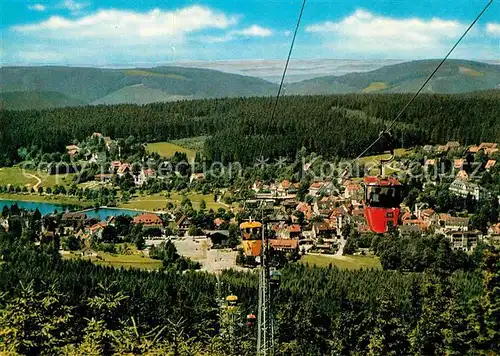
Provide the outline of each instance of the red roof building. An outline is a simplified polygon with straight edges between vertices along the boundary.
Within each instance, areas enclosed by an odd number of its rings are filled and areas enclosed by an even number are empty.
[[[292,239],[270,239],[269,242],[271,246],[274,250],[290,252],[298,250],[299,247],[298,240]]]
[[[72,157],[72,156],[76,155],[79,151],[80,150],[78,146],[74,145],[67,145],[66,148],[68,155]]]
[[[177,222],[177,225],[180,230],[185,230],[189,229],[189,228],[192,224],[188,217],[187,217],[183,215]]]
[[[283,189],[287,189],[290,188],[291,184],[290,181],[286,180],[284,180],[280,183],[280,187]]]
[[[473,145],[475,146],[472,146],[467,150],[471,153],[475,153],[479,152],[480,149],[479,146]]]
[[[500,236],[500,223],[496,223],[498,224],[491,225],[488,230],[488,234],[491,236],[492,235]]]
[[[294,225],[289,225],[288,228],[287,228],[290,233],[300,233],[301,231],[301,226],[297,224],[292,224]]]
[[[89,231],[91,235],[102,234],[102,230],[106,227],[108,226],[107,222],[98,222],[90,227],[89,230]]]
[[[472,153],[476,153],[482,150],[483,150],[486,155],[489,155],[495,153],[499,151],[497,143],[483,142],[478,146],[472,146],[469,148],[469,152]]]
[[[155,171],[153,169],[149,168],[150,169],[145,169],[143,172],[146,177],[154,177],[155,175]]]
[[[301,212],[303,213],[305,218],[309,220],[312,216],[312,207],[308,204],[306,202],[302,202],[297,205],[296,210]]]
[[[374,176],[367,176],[363,178],[366,185],[388,186],[399,186],[402,184],[396,178],[390,177],[385,178]]]
[[[465,160],[463,159],[455,159],[454,162],[454,168],[457,169],[462,169],[464,165]]]
[[[429,226],[429,223],[421,219],[409,219],[403,221],[403,225],[410,225],[417,226],[423,231],[427,230]]]
[[[403,222],[411,219],[412,217],[412,213],[410,211],[406,211],[402,216],[402,218],[401,218]]]
[[[225,224],[225,220],[221,218],[217,218],[215,219],[214,220],[214,224],[216,227],[220,227],[224,222]]]
[[[351,181],[348,181],[344,183],[345,190],[344,194],[346,198],[350,198],[356,196],[357,196],[363,192],[363,188],[362,187],[359,183]]]
[[[430,209],[426,209],[421,212],[421,218],[425,220],[428,220],[432,218],[436,215],[436,213],[433,209],[429,208]]]
[[[193,183],[191,182],[196,181],[201,182],[205,180],[205,174],[203,173],[192,173],[190,177],[190,183]]]
[[[496,165],[496,160],[488,160],[486,164],[485,169],[488,170],[492,168]]]
[[[479,145],[479,149],[493,149],[497,148],[498,144],[496,143],[487,142],[483,142]]]
[[[124,174],[129,171],[130,171],[131,167],[132,166],[128,163],[122,163],[118,169],[117,173],[120,174]]]
[[[160,217],[157,215],[153,213],[145,213],[138,215],[133,218],[133,223],[136,224],[143,224],[144,226],[151,227],[160,227],[164,224],[163,223]]]

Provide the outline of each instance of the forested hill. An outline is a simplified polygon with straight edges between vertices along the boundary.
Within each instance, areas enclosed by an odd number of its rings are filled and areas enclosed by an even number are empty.
[[[40,105],[39,101],[29,101],[21,107],[16,107],[13,101],[18,100],[15,95],[26,96],[26,92],[47,92],[58,93],[63,101],[52,102],[52,107],[61,106],[68,98],[86,104],[110,104],[129,103],[142,104],[183,99],[194,99],[228,97],[263,96],[275,94],[277,86],[262,79],[205,69],[168,66],[145,69],[136,68],[132,69],[110,69],[43,66],[45,67],[6,67],[0,68],[0,80],[2,84],[0,90],[3,94],[4,108],[43,108],[51,105]],[[17,92],[6,98],[5,93]]]
[[[0,68],[0,90],[3,107],[9,109],[36,109],[78,105],[83,104],[118,104],[122,103],[143,104],[155,102],[165,102],[186,99],[199,99],[229,97],[269,96],[277,93],[277,85],[258,78],[226,73],[214,70],[166,66],[153,68],[113,69],[62,67],[8,67]],[[285,94],[308,95],[323,94],[389,92],[415,92],[438,63],[435,59],[403,63],[384,67],[374,71],[362,73],[352,73],[337,77],[330,76],[317,78],[287,85],[285,89]],[[448,60],[425,89],[429,93],[458,93],[499,88],[500,82],[500,66],[470,61],[456,60]]]
[[[0,93],[0,103],[2,108],[9,110],[25,110],[35,108],[41,109],[85,105],[84,102],[77,99],[70,98],[65,95],[58,92],[30,91],[24,91],[20,92],[12,92]]]
[[[397,114],[410,98],[410,94],[348,94],[329,96],[284,96],[278,106],[274,120],[270,121],[272,98],[243,98],[184,101],[143,105],[86,106],[45,110],[15,111],[5,110],[0,113],[0,166],[18,162],[17,150],[22,147],[36,146],[44,152],[65,152],[65,146],[75,139],[82,140],[97,131],[114,138],[125,138],[132,135],[143,141],[151,142],[198,136],[208,136],[203,147],[205,159],[225,162],[238,161],[244,164],[254,164],[256,157],[264,156],[273,159],[281,156],[293,158],[301,147],[328,157],[352,157],[359,154]],[[397,145],[411,146],[429,143],[444,143],[450,140],[457,140],[464,144],[476,144],[481,141],[500,142],[500,121],[498,117],[500,90],[492,91],[464,94],[425,94],[417,98],[393,129]]]
[[[332,94],[354,92],[360,92],[371,93],[375,92],[386,93],[393,93],[416,92],[425,80],[438,65],[439,60],[420,60],[382,67],[373,71],[362,73],[350,73],[339,77],[327,76],[308,80],[288,85],[285,91],[288,94]],[[482,90],[500,88],[500,66],[465,60],[447,60],[423,91],[431,93],[461,93]]]

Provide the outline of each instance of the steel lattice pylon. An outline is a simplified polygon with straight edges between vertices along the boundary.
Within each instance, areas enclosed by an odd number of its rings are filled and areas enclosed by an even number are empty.
[[[273,355],[274,349],[274,330],[272,308],[271,290],[270,283],[269,249],[266,231],[266,225],[263,219],[262,224],[262,238],[261,265],[259,268],[259,285],[258,308],[258,320],[257,343],[257,355]]]

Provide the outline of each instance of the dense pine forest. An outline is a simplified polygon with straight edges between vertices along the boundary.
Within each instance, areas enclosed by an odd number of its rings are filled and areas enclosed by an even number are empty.
[[[257,273],[225,271],[218,280],[215,275],[194,271],[180,272],[168,269],[152,272],[104,267],[80,260],[63,261],[53,243],[34,246],[27,233],[19,238],[0,230],[0,243],[3,262],[0,266],[0,351],[12,354],[83,354],[87,355],[136,354],[205,355],[255,355],[256,330],[245,322],[247,314],[257,311]],[[348,271],[335,268],[315,268],[293,262],[282,270],[282,285],[273,295],[277,355],[443,355],[488,355],[498,353],[500,266],[498,251],[482,245],[471,257],[476,267],[454,271],[432,267],[421,273],[413,273],[395,270],[366,270]],[[228,324],[217,298],[236,294],[240,301],[233,324]]]
[[[276,158],[280,156],[293,157],[300,148],[330,157],[351,157],[356,155],[394,118],[410,97],[406,94],[374,94],[370,95],[350,94],[349,95],[284,97],[280,100],[275,119],[270,123],[271,98],[242,98],[184,101],[143,105],[88,106],[45,110],[14,111],[2,110],[0,114],[0,165],[9,165],[18,162],[17,150],[22,147],[37,147],[44,152],[64,152],[64,147],[75,139],[82,140],[96,130],[114,138],[125,138],[132,135],[143,141],[160,141],[197,136],[208,136],[204,148],[204,156],[209,161],[239,161],[244,164],[252,164],[258,156]],[[424,143],[441,143],[450,140],[458,140],[465,144],[500,140],[500,123],[498,119],[500,90],[476,93],[451,95],[420,95],[393,129],[397,145],[406,147]]]

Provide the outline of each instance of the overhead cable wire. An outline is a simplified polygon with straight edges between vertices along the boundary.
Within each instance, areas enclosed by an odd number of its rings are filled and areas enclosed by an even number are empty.
[[[435,74],[441,67],[462,40],[468,33],[482,16],[493,2],[495,0],[490,0],[487,4],[477,16],[462,35],[456,42],[446,55],[440,62],[438,65],[428,77],[418,90],[412,97],[398,114],[389,124],[383,132],[388,133],[390,130],[406,111],[408,108],[425,87]],[[379,135],[373,142],[353,160],[356,161],[369,151],[380,139],[382,135]]]
[[[303,0],[300,12],[298,17],[293,36],[292,40],[285,65],[282,75],[280,83],[277,94],[275,98],[270,118],[266,131],[264,136],[267,136],[272,122],[274,119],[278,105],[279,99],[283,88],[284,82],[291,57],[293,50],[296,38],[304,10],[307,0]],[[263,144],[258,158],[261,156],[264,148]]]

